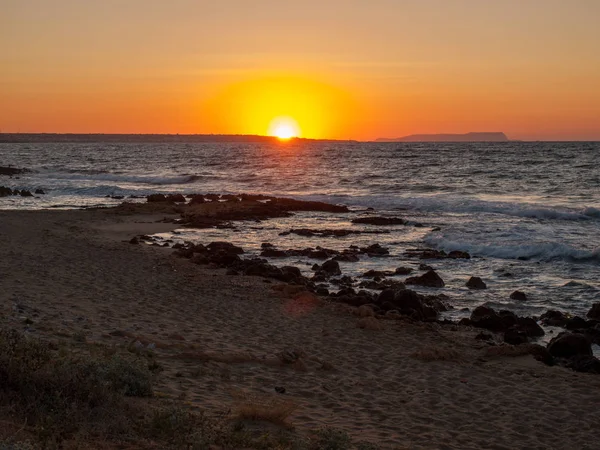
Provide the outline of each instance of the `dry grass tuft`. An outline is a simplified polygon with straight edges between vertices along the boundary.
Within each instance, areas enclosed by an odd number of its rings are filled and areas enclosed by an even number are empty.
[[[413,358],[428,362],[435,361],[458,361],[462,359],[462,355],[456,350],[452,348],[446,347],[429,346],[420,349],[410,355]]]
[[[265,394],[250,393],[240,390],[230,392],[234,400],[234,405],[233,409],[234,413],[238,419],[257,421],[264,421],[281,426],[287,427],[291,426],[287,420],[292,413],[299,407],[298,403],[290,399]]]

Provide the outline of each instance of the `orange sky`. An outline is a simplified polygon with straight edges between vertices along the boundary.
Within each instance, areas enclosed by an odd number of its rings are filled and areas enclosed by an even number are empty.
[[[600,139],[600,0],[505,0],[496,2],[477,0],[305,0],[293,4],[272,0],[222,0],[211,2],[192,0],[105,0],[101,2],[83,2],[79,0],[0,0],[0,131],[9,132],[204,133],[268,133],[270,121],[279,116],[294,117],[304,137],[370,139],[418,133],[485,131],[503,131],[514,139]]]

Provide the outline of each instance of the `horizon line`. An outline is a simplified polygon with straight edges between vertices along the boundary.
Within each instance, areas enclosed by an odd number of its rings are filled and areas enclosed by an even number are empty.
[[[0,131],[0,143],[20,143],[2,140],[3,136],[16,136],[20,137],[33,136],[46,136],[50,137],[55,136],[63,136],[67,137],[74,136],[84,137],[99,136],[104,136],[117,137],[121,136],[174,137],[214,137],[225,138],[229,137],[236,138],[257,138],[261,140],[271,140],[282,143],[296,141],[348,142],[388,144],[433,143],[465,143],[488,142],[494,143],[511,142],[600,142],[600,139],[509,139],[506,141],[488,141],[484,140],[478,141],[430,141],[426,140],[420,141],[399,141],[403,138],[416,135],[432,136],[441,135],[464,135],[482,133],[486,132],[448,133],[417,133],[395,138],[385,138],[381,137],[367,140],[347,138],[313,138],[297,136],[287,139],[281,139],[276,136],[257,134],[227,133],[150,133],[146,132],[140,133],[118,133],[96,132],[6,132]]]

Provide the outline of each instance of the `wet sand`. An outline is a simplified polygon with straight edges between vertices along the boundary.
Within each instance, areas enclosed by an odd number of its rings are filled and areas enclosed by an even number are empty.
[[[600,377],[544,365],[529,355],[516,357],[491,356],[488,344],[473,339],[480,330],[440,324],[358,318],[350,308],[308,295],[295,298],[272,288],[281,283],[256,277],[226,275],[226,270],[195,265],[174,256],[170,249],[128,243],[132,236],[172,230],[176,225],[155,222],[165,217],[175,218],[167,212],[129,215],[110,210],[81,211],[0,211],[0,323],[52,341],[84,335],[87,342],[126,346],[136,342],[155,348],[158,362],[166,369],[157,376],[156,394],[214,413],[231,411],[241,393],[266,402],[288,399],[298,405],[288,420],[300,434],[326,425],[341,429],[356,438],[389,448],[506,449],[597,449],[597,428],[600,421]],[[285,388],[285,394],[275,393],[276,386]]]

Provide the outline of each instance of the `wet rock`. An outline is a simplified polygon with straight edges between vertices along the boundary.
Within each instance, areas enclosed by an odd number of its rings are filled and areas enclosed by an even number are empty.
[[[35,194],[38,195],[45,195],[45,191],[42,189],[39,188],[35,190]]]
[[[429,271],[422,275],[421,276],[411,277],[405,280],[406,285],[415,285],[427,287],[441,288],[445,286],[445,284],[441,277],[433,270],[429,270]]]
[[[0,186],[0,197],[12,196],[13,194],[13,190],[9,188],[4,186]]]
[[[362,277],[369,278],[373,278],[377,277],[382,278],[382,277],[391,276],[395,275],[395,272],[387,271],[386,271],[369,270],[362,275]]]
[[[265,257],[270,257],[274,258],[283,257],[287,257],[288,255],[286,251],[280,250],[273,248],[265,248],[261,251],[260,256]]]
[[[145,197],[147,198],[147,202],[151,203],[158,202],[167,202],[167,199],[165,195],[163,194],[152,194]]]
[[[526,333],[527,336],[531,338],[540,337],[545,335],[543,328],[538,324],[536,320],[530,317],[517,317],[517,325],[518,329]]]
[[[361,248],[360,250],[361,252],[366,254],[371,257],[380,256],[384,256],[389,254],[389,250],[381,246],[381,245],[377,243],[369,246],[365,248]]]
[[[137,237],[133,237],[129,242],[131,244],[139,244],[139,241]]]
[[[484,328],[496,332],[502,332],[517,324],[518,320],[517,316],[513,313],[508,311],[503,311],[497,312],[493,309],[483,305],[477,307],[472,313],[469,322],[470,325],[480,328]]]
[[[462,251],[451,251],[447,256],[448,258],[453,259],[470,259],[471,257],[469,253]]]
[[[353,219],[351,223],[358,224],[364,224],[385,226],[392,225],[404,225],[407,223],[404,219],[397,217],[385,217],[373,216],[371,217],[366,217]]]
[[[339,275],[342,273],[338,262],[332,259],[332,260],[325,261],[322,265],[321,264],[320,270],[330,275]]]
[[[20,192],[20,196],[25,197],[33,197],[33,194],[28,190],[21,190]]]
[[[591,309],[587,312],[587,317],[591,319],[600,321],[600,302],[597,302],[592,305]]]
[[[552,326],[565,327],[570,320],[570,318],[565,313],[555,310],[548,310],[547,312],[541,315],[540,319],[543,324],[547,326]]]
[[[376,281],[374,280],[362,282],[359,285],[359,287],[369,289],[376,290],[380,290],[391,289],[398,290],[405,289],[405,285],[401,282],[396,280],[386,279],[381,281]]]
[[[343,253],[339,255],[336,255],[333,259],[340,262],[356,262],[360,261],[360,259],[358,255],[354,253]]]
[[[555,357],[562,358],[569,358],[577,356],[591,356],[593,355],[590,342],[588,340],[584,335],[576,333],[563,332],[551,340],[547,347],[550,354]]]
[[[420,259],[444,259],[448,256],[444,251],[440,251],[433,249],[410,249],[405,252],[405,256],[412,257],[417,257]]]
[[[520,301],[527,301],[527,297],[526,294],[520,291],[515,291],[510,295],[510,299]]]
[[[483,280],[479,277],[472,276],[467,282],[466,285],[469,289],[485,289],[488,287],[487,286]]]
[[[211,252],[218,251],[225,251],[229,253],[238,254],[243,254],[244,250],[240,247],[234,245],[228,242],[219,241],[215,241],[210,243],[206,248]]]
[[[397,269],[396,267],[395,273],[398,275],[408,275],[412,273],[413,271],[413,269],[408,267],[398,267]]]
[[[12,167],[0,166],[0,175],[10,176],[19,175],[17,174],[27,173],[31,171],[29,169]]]
[[[426,264],[420,264],[419,266],[419,270],[424,271],[430,271],[434,269],[430,266]]]

